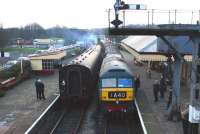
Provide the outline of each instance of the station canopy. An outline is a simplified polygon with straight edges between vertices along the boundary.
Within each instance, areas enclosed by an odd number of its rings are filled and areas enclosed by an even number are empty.
[[[167,55],[172,54],[174,54],[174,51],[167,46],[163,40],[156,36],[150,36],[146,35],[144,36],[129,36],[125,39],[121,41],[121,46],[125,48],[128,51],[134,56],[136,60],[141,61],[166,61],[167,59]],[[169,36],[165,38],[177,49],[177,51],[183,55],[184,55],[184,59],[187,61],[191,61],[192,59],[192,44],[193,42],[186,36],[179,36],[171,37]]]

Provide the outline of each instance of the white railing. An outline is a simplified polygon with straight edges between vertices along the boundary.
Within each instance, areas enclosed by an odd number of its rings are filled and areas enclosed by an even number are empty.
[[[136,100],[135,101],[135,105],[137,109],[139,118],[142,126],[142,129],[144,134],[147,134],[147,131],[145,126],[144,123],[141,113]]]
[[[123,24],[120,26],[124,26],[123,27],[132,25],[140,27],[141,26],[152,26],[162,24],[196,24],[200,22],[200,10],[175,10],[177,9],[172,10],[168,10],[152,9],[149,9],[145,10],[120,10],[119,13],[119,20],[123,21]],[[111,22],[115,19],[115,12],[113,9],[109,9],[108,11],[107,9],[108,15],[109,26],[113,27],[112,26],[110,23]]]

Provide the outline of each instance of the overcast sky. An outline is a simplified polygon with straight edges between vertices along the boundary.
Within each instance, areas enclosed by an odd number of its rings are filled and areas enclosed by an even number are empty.
[[[46,28],[51,27],[57,25],[70,27],[85,28],[106,27],[108,26],[106,9],[114,7],[115,0],[0,0],[1,5],[0,10],[0,23],[2,23],[4,27],[18,27],[23,26],[27,24],[35,22],[41,25]],[[200,10],[200,0],[123,0],[127,3],[134,4],[146,4],[148,9],[181,9]]]

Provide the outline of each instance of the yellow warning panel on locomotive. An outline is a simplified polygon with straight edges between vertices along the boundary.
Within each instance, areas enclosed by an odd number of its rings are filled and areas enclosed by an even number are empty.
[[[122,101],[130,101],[134,99],[135,97],[134,98],[135,94],[135,90],[132,88],[105,88],[101,89],[101,100],[104,101],[117,101],[115,100]]]

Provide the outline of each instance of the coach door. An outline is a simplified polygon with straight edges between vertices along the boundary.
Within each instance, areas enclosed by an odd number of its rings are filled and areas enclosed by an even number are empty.
[[[68,92],[71,97],[71,95],[74,96],[78,95],[76,96],[80,95],[81,83],[80,79],[81,79],[80,71],[74,70],[70,70],[68,74],[68,78],[69,82],[68,86],[69,88],[68,87],[69,91]]]

